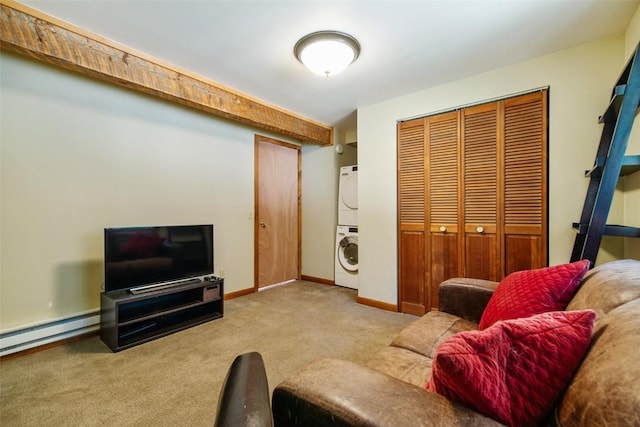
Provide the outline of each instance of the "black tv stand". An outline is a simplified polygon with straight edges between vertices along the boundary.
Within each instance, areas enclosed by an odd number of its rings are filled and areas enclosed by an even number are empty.
[[[202,281],[198,279],[166,288],[153,288],[140,293],[134,294],[124,290],[101,294],[100,338],[115,352],[194,326],[223,316],[224,280],[217,278],[217,280]]]

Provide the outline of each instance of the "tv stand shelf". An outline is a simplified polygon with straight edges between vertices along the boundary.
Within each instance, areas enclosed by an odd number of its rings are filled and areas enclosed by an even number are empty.
[[[101,294],[100,335],[102,340],[115,352],[218,318],[223,317],[223,278],[207,281],[198,282],[136,294],[132,294],[126,291],[119,291]]]

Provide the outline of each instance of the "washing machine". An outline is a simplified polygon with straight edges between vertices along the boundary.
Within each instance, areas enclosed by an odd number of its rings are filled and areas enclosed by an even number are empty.
[[[339,225],[337,228],[336,240],[335,279],[335,284],[354,289],[358,289],[358,227]]]
[[[358,168],[357,164],[352,166],[345,166],[340,168],[340,172],[338,202],[338,225],[358,226],[358,180],[357,176],[358,172]]]

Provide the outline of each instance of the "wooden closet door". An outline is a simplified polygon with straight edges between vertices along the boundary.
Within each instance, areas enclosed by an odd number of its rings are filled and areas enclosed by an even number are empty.
[[[427,160],[428,176],[426,190],[428,200],[426,211],[429,237],[427,243],[427,251],[429,258],[426,267],[429,280],[427,284],[430,296],[430,309],[438,309],[438,285],[447,278],[462,276],[463,272],[459,250],[461,246],[459,230],[459,187],[460,183],[459,140],[458,111],[453,112],[427,118]]]
[[[423,315],[429,307],[425,261],[426,255],[425,226],[425,119],[418,119],[406,122],[399,123],[397,127],[398,141],[398,223],[398,268],[399,308],[401,312],[417,315]]]
[[[438,308],[438,285],[450,277],[468,277],[497,280],[514,271],[544,267],[547,261],[547,90],[528,94],[398,124],[398,274],[400,311],[419,315]]]
[[[498,148],[501,144],[500,137],[499,102],[467,108],[462,111],[462,165],[463,177],[462,184],[463,192],[464,254],[465,276],[496,281],[500,279],[502,265],[499,244],[500,223],[502,218],[498,195],[499,193]]]
[[[505,275],[520,270],[539,268],[547,265],[547,90],[504,100],[504,218]]]

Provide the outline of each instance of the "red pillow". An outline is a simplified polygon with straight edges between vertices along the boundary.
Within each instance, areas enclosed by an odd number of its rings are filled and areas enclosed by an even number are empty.
[[[590,342],[595,319],[595,312],[591,310],[550,312],[536,315],[529,318],[500,321],[483,331],[468,331],[459,333],[446,340],[437,348],[433,362],[431,379],[426,386],[427,390],[434,391],[452,400],[458,401],[499,422],[513,426],[532,426],[541,423],[560,396],[582,359]]]
[[[499,320],[503,320],[527,317],[544,312],[564,310],[575,293],[579,284],[591,265],[588,259],[576,262],[538,269],[514,272],[503,279],[498,286],[489,301],[484,311],[479,324],[479,329],[482,330]]]

